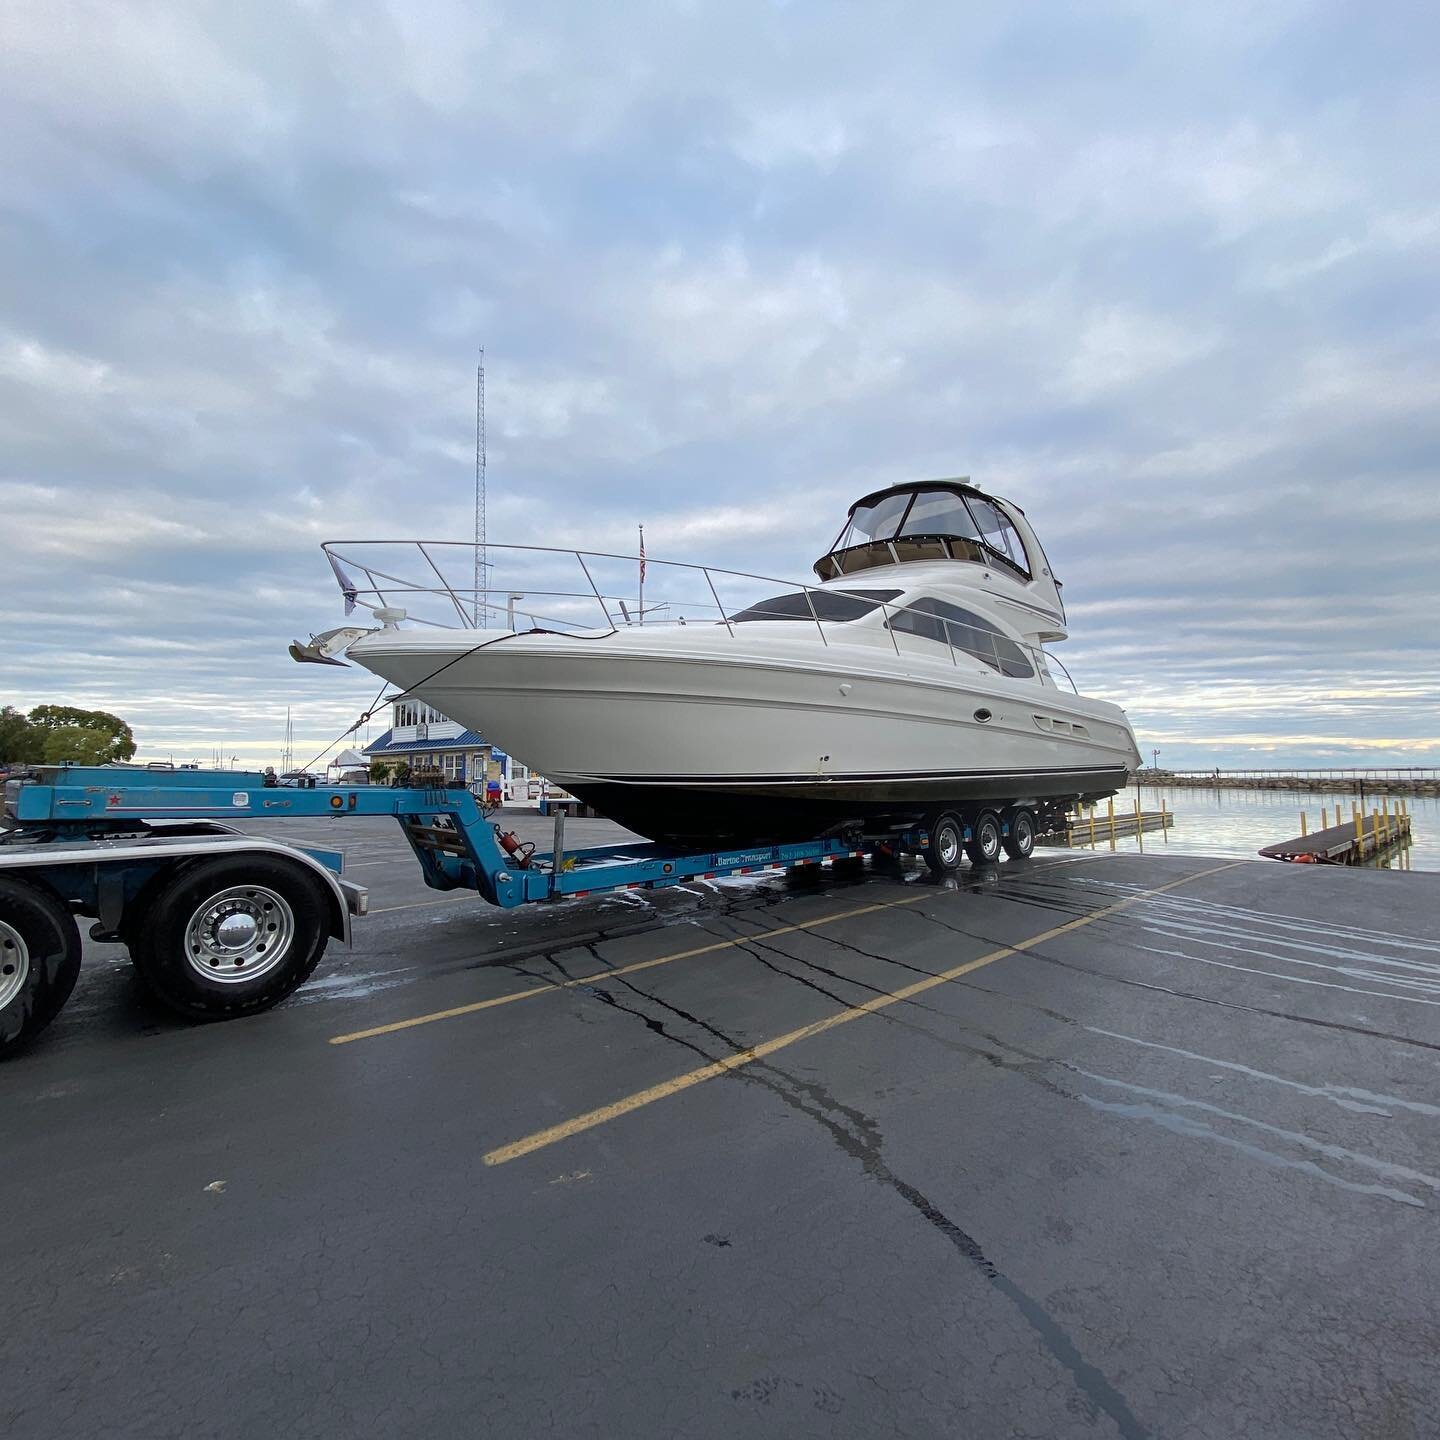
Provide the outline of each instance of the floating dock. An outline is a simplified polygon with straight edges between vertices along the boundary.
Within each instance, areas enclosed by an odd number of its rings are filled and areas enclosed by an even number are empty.
[[[1323,825],[1323,819],[1328,818],[1322,810],[1322,829],[1308,833],[1307,816],[1302,811],[1300,836],[1261,848],[1258,852],[1262,857],[1290,862],[1341,865],[1359,865],[1384,858],[1407,847],[1411,840],[1411,821],[1407,810],[1374,810],[1366,817],[1355,807],[1349,819],[1333,825]]]
[[[1037,843],[1048,846],[1094,848],[1106,843],[1114,850],[1116,841],[1157,831],[1163,834],[1175,825],[1175,816],[1162,802],[1159,811],[1142,811],[1137,800],[1134,810],[1122,805],[1118,810],[1112,800],[1102,812],[1094,806],[1067,814],[1064,825],[1038,837]]]

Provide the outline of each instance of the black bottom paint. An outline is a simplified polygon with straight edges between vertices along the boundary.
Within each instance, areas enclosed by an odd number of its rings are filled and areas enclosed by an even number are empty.
[[[801,842],[857,824],[875,833],[907,827],[939,809],[973,812],[981,806],[1028,801],[1095,801],[1117,792],[1128,782],[1124,766],[1035,772],[996,772],[890,778],[872,775],[841,778],[793,777],[771,780],[740,778],[720,784],[662,776],[622,782],[610,779],[566,780],[566,787],[589,806],[630,830],[661,843],[702,849],[715,845]]]

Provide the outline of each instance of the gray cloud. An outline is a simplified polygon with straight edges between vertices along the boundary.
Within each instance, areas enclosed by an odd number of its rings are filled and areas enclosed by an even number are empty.
[[[651,553],[802,576],[856,494],[895,479],[963,472],[1027,507],[1066,583],[1076,636],[1061,652],[1083,687],[1127,703],[1143,739],[1176,763],[1436,760],[1440,406],[1435,19],[1419,8],[1364,14],[1336,4],[916,7],[779,5],[18,5],[0,17],[0,120],[9,141],[0,198],[0,699],[98,702],[132,717],[148,752],[274,758],[287,703],[316,750],[373,695],[368,677],[292,667],[283,642],[339,617],[320,538],[467,534],[475,345],[489,352],[491,535],[498,540],[623,548],[644,519]]]

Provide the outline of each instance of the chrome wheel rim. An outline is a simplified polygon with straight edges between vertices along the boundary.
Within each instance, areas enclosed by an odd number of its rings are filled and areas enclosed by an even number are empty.
[[[937,843],[937,853],[942,864],[949,869],[958,865],[961,843],[957,829],[952,825],[947,824],[940,827]]]
[[[1022,818],[1016,822],[1013,832],[1018,848],[1023,856],[1027,856],[1032,852],[1034,841],[1034,828],[1029,820]]]
[[[998,827],[992,824],[982,825],[980,841],[982,853],[987,861],[992,860],[998,855],[1000,847],[1000,837]]]
[[[296,927],[293,911],[284,897],[266,886],[235,886],[214,894],[195,909],[185,929],[185,957],[192,970],[212,982],[231,984],[251,982],[283,963],[295,939]]]
[[[28,979],[30,960],[28,947],[21,933],[6,922],[0,919],[0,1011],[9,1005],[23,990]]]

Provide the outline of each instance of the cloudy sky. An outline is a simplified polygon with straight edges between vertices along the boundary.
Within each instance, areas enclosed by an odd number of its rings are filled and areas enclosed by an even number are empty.
[[[1421,3],[761,3],[178,3],[7,0],[0,26],[0,702],[100,704],[130,719],[148,756],[277,758],[291,704],[301,753],[332,738],[375,693],[367,674],[291,664],[284,643],[342,619],[320,539],[374,534],[465,538],[470,528],[476,347],[487,350],[491,540],[626,547],[643,520],[651,553],[803,578],[858,493],[900,479],[963,473],[1026,507],[1065,583],[1074,637],[1060,650],[1083,689],[1127,704],[1144,748],[1172,764],[1440,763],[1440,483],[1440,20]]]

